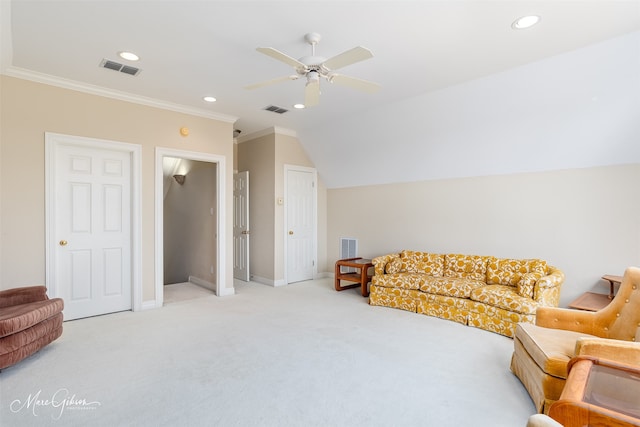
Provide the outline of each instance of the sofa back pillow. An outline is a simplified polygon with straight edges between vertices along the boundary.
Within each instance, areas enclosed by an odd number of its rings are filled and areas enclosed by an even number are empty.
[[[535,285],[538,279],[542,278],[542,274],[534,272],[530,272],[522,275],[520,279],[517,284],[517,290],[518,294],[524,297],[530,298],[534,298]]]
[[[388,274],[393,274],[400,273],[402,270],[402,261],[399,256],[394,256],[385,266],[385,273]]]
[[[444,257],[444,277],[466,278],[483,281],[486,281],[487,260],[491,257],[474,255],[450,254],[446,254]]]
[[[533,273],[541,277],[546,274],[548,268],[546,261],[535,259],[515,259],[493,258],[489,262],[487,268],[487,284],[496,284],[512,286],[517,286],[524,274]]]
[[[419,273],[425,274],[436,277],[439,277],[443,275],[444,263],[444,258],[442,255],[416,251],[404,250],[401,253],[400,258],[402,261],[402,266],[400,272]]]

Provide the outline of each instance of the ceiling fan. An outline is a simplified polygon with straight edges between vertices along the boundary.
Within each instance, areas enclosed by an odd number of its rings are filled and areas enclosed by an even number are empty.
[[[305,106],[310,107],[318,104],[320,95],[320,82],[322,78],[331,83],[336,83],[369,93],[374,93],[380,88],[378,84],[368,81],[336,73],[333,71],[373,57],[372,52],[360,45],[328,59],[315,55],[315,46],[321,40],[321,35],[317,33],[307,33],[304,40],[311,45],[311,55],[295,59],[271,47],[258,47],[257,51],[293,67],[297,74],[281,77],[247,86],[244,89],[254,89],[289,80],[295,80],[301,77],[305,77],[307,81],[305,87]]]

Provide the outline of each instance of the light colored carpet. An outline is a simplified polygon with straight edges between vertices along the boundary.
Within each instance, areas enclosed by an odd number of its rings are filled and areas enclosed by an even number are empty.
[[[163,288],[164,305],[197,298],[211,296],[215,296],[214,292],[201,286],[188,282],[166,285]]]
[[[213,295],[171,303],[160,309],[120,313],[66,322],[62,337],[33,356],[0,373],[0,425],[117,426],[523,426],[535,410],[529,396],[508,367],[514,343],[509,338],[456,323],[393,309],[369,306],[356,289],[336,293],[330,278],[274,288],[259,284],[237,282],[236,295],[220,298]]]

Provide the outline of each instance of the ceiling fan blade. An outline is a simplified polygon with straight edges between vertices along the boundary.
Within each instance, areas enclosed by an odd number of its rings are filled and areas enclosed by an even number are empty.
[[[255,50],[262,53],[275,59],[285,63],[297,69],[306,70],[307,66],[301,62],[273,48],[269,47],[259,47]]]
[[[305,89],[305,107],[311,107],[319,104],[320,90],[319,80],[314,80],[316,81],[311,81],[306,84]]]
[[[253,84],[245,86],[244,88],[248,90],[256,89],[262,87],[290,80],[295,80],[299,78],[300,77],[296,75],[292,75],[290,76],[286,76],[273,79]]]
[[[373,57],[372,52],[365,48],[360,46],[354,48],[337,55],[324,61],[322,65],[326,68],[330,70],[335,70]]]
[[[328,79],[329,82],[338,84],[356,89],[365,92],[370,93],[374,93],[378,91],[381,87],[379,84],[372,82],[343,75],[337,74],[331,74]]]

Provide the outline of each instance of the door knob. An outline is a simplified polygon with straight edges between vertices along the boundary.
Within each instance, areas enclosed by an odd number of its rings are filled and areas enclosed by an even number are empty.
[[[293,235],[294,233],[291,229],[288,233],[289,235]]]
[[[61,246],[65,246],[69,243],[65,240],[60,240],[59,245]]]

